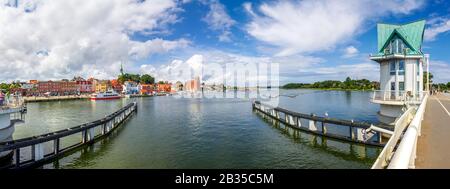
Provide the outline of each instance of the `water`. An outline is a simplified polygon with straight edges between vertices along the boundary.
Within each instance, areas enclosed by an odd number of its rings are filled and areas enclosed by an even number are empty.
[[[117,110],[131,101],[138,101],[138,112],[112,135],[90,147],[84,148],[53,163],[47,164],[44,168],[370,168],[381,148],[369,147],[324,138],[300,132],[274,124],[253,112],[251,106],[251,101],[247,99],[179,99],[170,97],[153,97],[91,102],[86,100],[36,103],[29,103],[25,124],[17,125],[14,139],[55,131],[98,119]],[[322,116],[326,111],[332,117],[375,123],[378,106],[368,102],[370,93],[364,92],[297,90],[281,91],[280,107],[304,113],[315,113]]]

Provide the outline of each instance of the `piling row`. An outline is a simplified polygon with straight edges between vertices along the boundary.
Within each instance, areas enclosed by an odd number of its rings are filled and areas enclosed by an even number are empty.
[[[382,134],[372,129],[373,125],[363,122],[356,122],[352,120],[345,120],[318,116],[314,114],[304,114],[288,110],[278,107],[274,107],[262,103],[258,101],[254,101],[252,105],[254,110],[263,114],[264,115],[276,120],[283,124],[292,128],[307,132],[313,134],[336,139],[351,142],[375,146],[383,146],[381,139]],[[328,132],[329,127],[348,127],[348,135],[344,135]],[[374,140],[373,137],[377,137]]]
[[[13,162],[10,164],[0,168],[0,169],[11,168],[26,168],[39,166],[58,158],[62,157],[72,151],[76,149],[93,143],[99,139],[108,135],[125,121],[129,117],[135,112],[137,111],[137,103],[133,102],[102,119],[70,128],[50,133],[16,140],[8,141],[0,143],[0,152],[7,151],[13,151],[14,155]],[[62,138],[81,134],[81,139],[77,142],[70,144],[66,147],[62,147]],[[29,160],[20,152],[26,149],[30,157]],[[48,150],[48,143],[51,143],[51,149],[47,154],[44,150]],[[96,133],[96,129],[101,131]]]

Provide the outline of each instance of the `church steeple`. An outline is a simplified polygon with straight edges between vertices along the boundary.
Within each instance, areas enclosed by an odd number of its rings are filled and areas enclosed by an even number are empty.
[[[123,70],[123,65],[121,61],[121,65],[120,70],[121,75],[124,75]]]

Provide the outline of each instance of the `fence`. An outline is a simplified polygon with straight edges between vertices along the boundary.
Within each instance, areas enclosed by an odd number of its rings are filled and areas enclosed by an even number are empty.
[[[34,167],[45,163],[62,156],[75,149],[85,145],[94,143],[97,140],[109,134],[137,110],[137,103],[133,102],[102,119],[70,128],[54,132],[36,136],[15,140],[3,142],[0,143],[0,152],[11,151],[14,155],[14,161],[9,165],[0,168],[21,168]],[[81,140],[77,140],[74,144],[70,144],[65,147],[63,147],[61,143],[64,137],[77,135],[81,135]],[[21,152],[29,149],[31,157],[27,160],[26,157],[21,158]],[[51,143],[51,151],[46,154],[44,147],[50,143]],[[96,129],[98,132],[96,135]]]

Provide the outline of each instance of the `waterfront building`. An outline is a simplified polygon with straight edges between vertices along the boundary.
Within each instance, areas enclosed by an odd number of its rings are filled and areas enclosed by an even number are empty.
[[[76,82],[76,83],[78,87],[78,91],[81,93],[93,93],[94,91],[94,89],[92,81],[88,81],[84,80],[85,81],[79,80],[77,81]]]
[[[50,81],[39,81],[36,86],[37,88],[37,92],[41,95],[47,94],[54,95],[60,95],[58,96],[65,95],[73,95],[78,93],[79,89],[77,83],[73,81],[54,81],[48,80]]]
[[[170,93],[171,91],[171,85],[170,83],[166,83],[162,84],[158,83],[157,86],[157,91],[160,92]]]
[[[118,93],[121,93],[123,91],[123,87],[117,79],[113,79],[112,81],[111,79],[111,86],[114,91]]]
[[[419,104],[422,97],[424,96],[423,91],[423,68],[424,64],[428,64],[429,59],[428,55],[423,54],[422,49],[423,36],[424,36],[425,21],[423,20],[402,25],[384,24],[377,24],[378,42],[378,53],[370,55],[370,59],[380,64],[380,90],[375,92],[370,102],[380,104],[379,118],[381,122],[392,125],[397,117],[401,116],[405,106],[409,106]]]
[[[172,89],[175,91],[183,91],[183,86],[182,82],[178,81],[172,85]]]
[[[111,90],[111,82],[108,80],[99,80],[95,79],[93,80],[93,84],[95,87],[95,91],[96,93],[100,93],[108,91],[110,88]]]
[[[121,91],[125,94],[139,94],[139,84],[137,82],[131,81],[125,81],[122,87],[123,87],[123,91]]]
[[[9,141],[13,139],[13,134],[15,129],[14,127],[15,123],[19,121],[23,121],[22,117],[23,109],[23,99],[19,96],[11,96],[7,97],[2,93],[0,91],[0,142]],[[0,162],[7,161],[12,158],[13,154],[13,150],[6,151],[0,152]],[[21,116],[15,116],[15,114],[19,114]]]
[[[197,75],[193,80],[190,80],[185,83],[185,90],[191,92],[196,92],[200,90],[201,90],[200,81],[199,75],[198,77]]]
[[[153,84],[140,84],[139,87],[139,93],[142,95],[150,95],[154,94],[155,89],[155,85]]]

